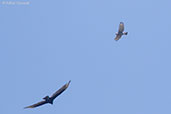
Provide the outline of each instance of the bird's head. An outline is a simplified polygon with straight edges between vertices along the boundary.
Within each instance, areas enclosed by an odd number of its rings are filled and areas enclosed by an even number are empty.
[[[46,96],[42,99],[46,100],[49,99],[49,96]]]

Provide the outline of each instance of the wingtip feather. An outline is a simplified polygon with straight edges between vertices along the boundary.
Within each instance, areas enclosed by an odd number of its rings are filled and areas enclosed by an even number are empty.
[[[35,108],[31,106],[26,106],[28,107],[24,107],[24,109],[31,108]]]
[[[71,83],[71,81],[70,79],[68,83]]]

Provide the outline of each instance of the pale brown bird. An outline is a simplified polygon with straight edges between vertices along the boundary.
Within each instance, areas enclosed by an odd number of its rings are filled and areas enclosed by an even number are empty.
[[[124,30],[124,23],[122,22],[120,22],[119,27],[119,29],[117,33],[116,34],[115,40],[118,41],[122,36],[123,35],[127,35],[129,33],[127,32],[123,32]]]
[[[54,99],[67,89],[71,81],[70,81],[64,85],[51,96],[52,97],[47,96],[43,98],[44,100],[45,101],[41,101],[35,104],[25,107],[26,108],[33,108],[43,105],[47,103],[53,104]]]

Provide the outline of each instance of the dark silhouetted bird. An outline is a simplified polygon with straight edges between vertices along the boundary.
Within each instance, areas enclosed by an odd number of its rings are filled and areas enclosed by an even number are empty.
[[[71,81],[70,81],[64,85],[51,96],[52,97],[47,96],[43,98],[44,100],[45,101],[41,101],[37,103],[30,106],[24,107],[27,108],[33,108],[43,105],[47,103],[53,104],[54,99],[67,89]]]
[[[124,23],[122,22],[120,22],[119,27],[119,29],[117,33],[116,34],[115,40],[118,41],[122,36],[123,35],[127,35],[129,33],[127,32],[123,32],[124,30]]]

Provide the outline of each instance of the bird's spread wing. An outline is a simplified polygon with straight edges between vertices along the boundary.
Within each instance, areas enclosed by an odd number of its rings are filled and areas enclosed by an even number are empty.
[[[124,23],[122,22],[120,22],[119,27],[118,33],[122,33],[124,30]]]
[[[64,85],[51,96],[51,99],[54,99],[67,89],[71,81],[68,82],[68,83]]]
[[[42,105],[48,103],[46,101],[42,101],[40,102],[39,102],[35,104],[25,107],[26,108],[34,108]]]
[[[118,41],[121,37],[123,35],[116,35],[115,40]]]

